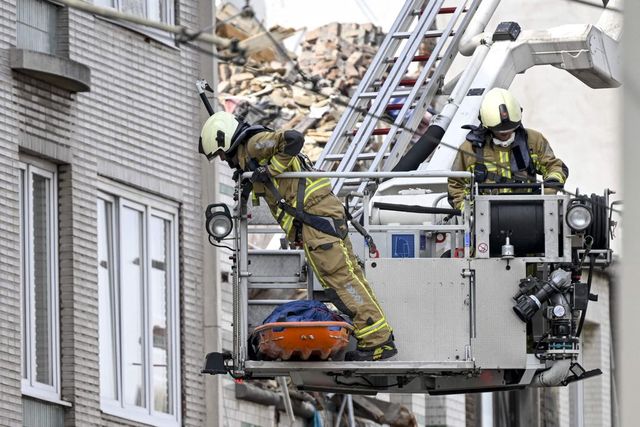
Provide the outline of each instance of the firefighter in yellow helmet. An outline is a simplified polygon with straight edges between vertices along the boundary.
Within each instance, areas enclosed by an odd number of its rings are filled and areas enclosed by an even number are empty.
[[[461,146],[452,167],[453,171],[471,171],[477,183],[535,183],[537,175],[541,175],[545,183],[565,184],[569,172],[567,166],[555,156],[548,142],[540,132],[522,127],[522,109],[515,97],[506,89],[494,88],[487,92],[482,101],[479,115],[481,126],[464,126],[471,130],[467,135],[466,140]],[[469,192],[468,180],[461,178],[449,178],[448,183],[449,202],[454,208],[463,209],[465,199]],[[499,192],[512,192],[511,188],[500,189]],[[554,189],[545,189],[546,194],[555,193]]]
[[[346,360],[382,360],[394,356],[397,352],[393,339],[392,330],[354,255],[349,237],[344,207],[337,197],[332,193],[329,178],[278,179],[276,175],[288,171],[312,171],[309,160],[300,153],[304,142],[304,135],[294,130],[274,130],[258,125],[251,125],[237,120],[235,116],[226,112],[217,112],[208,119],[202,128],[199,151],[211,160],[217,156],[227,161],[231,168],[246,172],[253,171],[252,179],[254,200],[261,197],[266,201],[272,213],[284,231],[289,242],[303,247],[308,261],[330,300],[353,320],[358,346],[355,351],[347,353]]]

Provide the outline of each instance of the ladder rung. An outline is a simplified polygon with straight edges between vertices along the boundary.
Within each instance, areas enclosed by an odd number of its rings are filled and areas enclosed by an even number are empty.
[[[377,128],[376,130],[375,128],[371,134],[372,135],[385,135],[389,133],[390,129],[391,128]],[[351,132],[350,135],[354,136],[356,135],[358,130],[355,130]]]
[[[362,153],[356,157],[359,160],[370,160],[374,159],[377,154],[378,153]],[[330,154],[325,157],[325,160],[333,161],[337,161],[342,159],[344,156],[340,154]],[[383,156],[384,158],[388,158],[389,153],[385,153]]]
[[[431,30],[426,32],[425,32],[423,36],[425,38],[432,38],[441,37],[443,34],[443,32],[438,30]],[[413,32],[397,32],[392,35],[393,38],[407,39],[413,35]],[[453,31],[450,35],[454,35]]]
[[[415,86],[417,82],[417,79],[413,78],[408,78],[404,79],[400,79],[398,86]],[[381,86],[384,82],[386,80],[378,80],[373,83],[374,86]]]
[[[408,78],[406,79],[401,79],[399,83],[400,86],[415,86],[416,82],[417,84],[417,79],[413,78]]]
[[[431,55],[417,55],[413,57],[412,62],[425,62],[429,60],[430,56]],[[396,63],[395,62],[399,59],[396,57],[388,59],[387,58],[384,62],[388,64]],[[436,60],[440,60],[442,58],[437,56]]]
[[[457,8],[458,7],[443,7],[439,10],[438,14],[452,14],[456,12]],[[465,8],[461,11],[463,12],[467,12],[469,8]]]
[[[386,108],[384,109],[387,111],[394,111],[401,110],[404,106],[406,104],[402,103],[391,103],[393,104],[388,104]]]
[[[438,14],[453,14],[458,9],[455,7],[442,7],[438,12]],[[420,10],[414,10],[412,13],[413,16],[421,15],[424,11],[424,8]],[[463,12],[467,12],[469,8],[465,8],[464,7]]]
[[[394,97],[398,97],[407,96],[412,92],[409,90],[405,90],[403,91],[397,91],[393,92],[391,96]],[[359,95],[360,98],[365,98],[363,99],[370,98],[375,98],[378,94],[378,92],[364,92]]]

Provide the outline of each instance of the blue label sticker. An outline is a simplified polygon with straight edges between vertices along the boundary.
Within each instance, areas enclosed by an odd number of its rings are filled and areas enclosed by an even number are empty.
[[[415,257],[415,236],[412,234],[392,234],[392,258],[411,258]]]

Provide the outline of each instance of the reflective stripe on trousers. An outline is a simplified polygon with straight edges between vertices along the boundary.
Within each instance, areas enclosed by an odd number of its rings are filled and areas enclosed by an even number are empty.
[[[359,347],[364,348],[376,347],[388,340],[392,331],[380,306],[361,269],[353,252],[350,240],[347,236],[344,240],[334,239],[328,242],[325,235],[316,231],[305,225],[303,227],[304,247],[307,258],[317,278],[324,287],[333,289],[346,308],[351,312]],[[320,236],[315,238],[309,238],[310,235]]]

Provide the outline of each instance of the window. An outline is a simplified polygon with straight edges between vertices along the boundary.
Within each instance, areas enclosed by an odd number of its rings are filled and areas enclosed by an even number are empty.
[[[21,297],[22,311],[22,393],[36,397],[56,401],[60,400],[59,336],[57,248],[57,197],[55,168],[47,164],[39,165],[21,163],[19,189],[20,201],[21,258],[22,288]]]
[[[26,49],[49,54],[56,54],[56,32],[58,7],[45,0],[21,0],[17,2],[17,48]]]
[[[174,0],[93,0],[96,5],[115,9],[125,13],[145,18],[154,21],[170,24],[174,23]]]
[[[118,188],[108,193],[100,193],[97,204],[98,242],[100,389],[103,411],[125,418],[156,425],[177,425],[180,419],[179,408],[179,357],[177,225],[178,211],[176,206],[158,199]]]
[[[16,47],[9,50],[9,62],[11,69],[23,75],[37,79],[72,93],[88,91],[90,87],[90,77],[91,71],[88,67],[69,58],[69,52],[68,9],[62,9],[60,5],[46,0],[17,0],[16,5]]]

